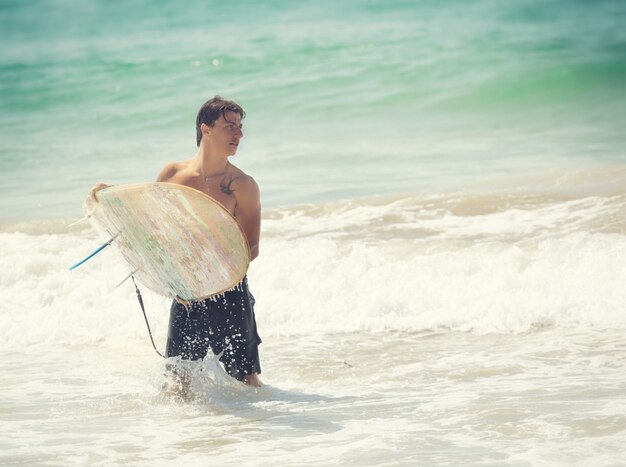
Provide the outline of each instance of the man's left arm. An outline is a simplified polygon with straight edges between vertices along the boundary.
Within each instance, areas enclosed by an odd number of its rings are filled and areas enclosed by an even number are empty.
[[[252,177],[246,176],[236,188],[234,192],[236,200],[235,215],[248,241],[250,250],[251,260],[255,260],[259,253],[260,227],[261,217],[260,192],[258,186]]]

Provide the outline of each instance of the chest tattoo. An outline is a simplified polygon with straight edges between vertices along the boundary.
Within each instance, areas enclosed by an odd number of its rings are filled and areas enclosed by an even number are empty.
[[[235,191],[231,187],[232,183],[236,180],[237,176],[227,175],[226,175],[221,179],[220,184],[220,191],[225,194],[230,195]]]

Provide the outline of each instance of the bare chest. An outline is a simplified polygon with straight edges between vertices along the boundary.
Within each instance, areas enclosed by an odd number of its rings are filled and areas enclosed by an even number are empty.
[[[181,184],[191,187],[208,195],[226,208],[233,216],[235,212],[236,202],[230,180],[226,177],[218,177],[210,179],[207,181],[195,177],[192,179],[183,180]]]

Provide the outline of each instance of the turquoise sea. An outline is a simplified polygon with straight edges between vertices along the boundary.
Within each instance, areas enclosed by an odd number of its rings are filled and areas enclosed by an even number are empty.
[[[0,0],[0,431],[0,464],[27,465],[405,465],[622,466],[626,438],[626,57],[626,2],[615,0],[496,0],[211,1]],[[232,381],[210,357],[192,369],[194,401],[183,405],[163,398],[163,362],[153,353],[131,284],[115,287],[129,272],[111,248],[71,273],[66,269],[103,242],[81,218],[81,203],[92,184],[152,181],[164,163],[195,155],[195,116],[202,102],[217,94],[238,101],[247,112],[243,141],[233,161],[260,184],[263,207],[261,253],[248,270],[260,334],[263,389],[248,389]],[[165,348],[169,301],[143,290],[157,348]]]
[[[239,101],[248,112],[244,144],[235,159],[260,182],[265,204],[271,206],[438,189],[494,176],[600,164],[625,163],[626,98],[625,3],[620,1],[388,1],[361,0],[342,2],[243,1],[228,3],[193,1],[182,4],[152,1],[1,1],[0,8],[0,154],[0,210],[2,220],[80,216],[80,200],[94,181],[123,182],[153,179],[163,163],[195,154],[194,118],[201,103],[216,93]]]

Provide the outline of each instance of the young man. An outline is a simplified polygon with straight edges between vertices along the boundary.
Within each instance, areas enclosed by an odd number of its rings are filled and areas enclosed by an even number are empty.
[[[235,216],[248,240],[252,260],[258,256],[260,229],[260,196],[259,189],[254,179],[230,163],[228,158],[234,155],[243,135],[241,122],[246,114],[238,104],[215,96],[200,107],[196,122],[198,152],[194,158],[165,165],[157,177],[157,182],[168,182],[189,186],[205,193],[220,203]],[[197,360],[205,357],[210,347],[215,354],[222,354],[220,360],[230,375],[251,386],[261,386],[258,375],[261,371],[257,346],[262,342],[257,332],[253,306],[255,301],[248,290],[247,281],[245,277],[238,288],[224,293],[223,299],[197,301],[189,303],[178,300],[172,302],[166,353],[168,357],[178,356],[186,360]],[[185,386],[185,379],[174,377],[174,386]]]
[[[206,193],[225,207],[238,221],[248,241],[252,260],[259,255],[260,220],[260,196],[259,189],[254,179],[230,163],[228,158],[234,155],[243,135],[241,121],[246,115],[240,105],[216,96],[203,104],[197,115],[196,126],[198,153],[190,159],[166,164],[159,173],[156,181],[185,185]],[[184,360],[199,360],[204,358],[210,349],[217,355],[230,375],[250,386],[261,386],[258,376],[261,372],[258,349],[262,339],[258,336],[253,308],[254,300],[248,289],[247,277],[241,284],[218,299],[187,302],[177,299],[172,301],[166,352],[166,357],[179,357]],[[189,381],[184,372],[170,365],[166,391],[186,399],[189,394]],[[96,192],[108,185],[99,184],[91,190],[94,197]]]

